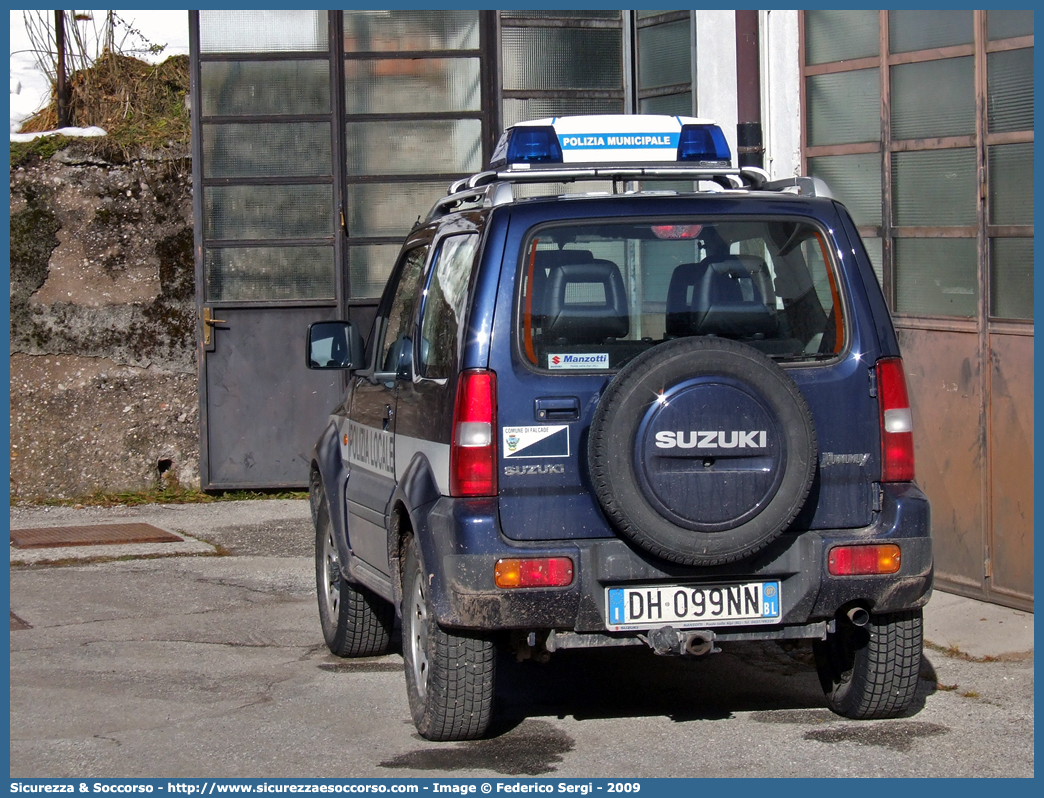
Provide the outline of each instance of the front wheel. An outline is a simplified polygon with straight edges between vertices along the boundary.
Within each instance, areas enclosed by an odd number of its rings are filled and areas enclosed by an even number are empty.
[[[476,739],[485,735],[491,723],[495,673],[495,652],[492,640],[479,634],[446,630],[438,625],[431,610],[428,594],[429,583],[421,568],[416,541],[410,540],[404,561],[402,623],[405,672],[410,709],[416,728],[424,738],[434,741],[452,741]]]
[[[351,583],[344,577],[323,489],[320,484],[314,497],[316,537],[315,564],[319,614],[325,642],[332,653],[340,657],[361,657],[382,655],[388,651],[394,624],[394,606],[363,586]]]
[[[907,711],[914,703],[923,645],[923,618],[921,609],[872,616],[865,627],[857,627],[839,619],[837,631],[824,641],[814,643],[813,647],[818,674],[830,709],[842,716],[853,719],[875,719],[896,717]]]

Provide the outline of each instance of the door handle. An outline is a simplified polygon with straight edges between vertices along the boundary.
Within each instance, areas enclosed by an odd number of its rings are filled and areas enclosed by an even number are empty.
[[[535,400],[534,414],[537,421],[569,421],[578,420],[580,416],[580,402],[578,397],[542,397]]]
[[[383,430],[386,431],[388,430],[394,412],[390,404],[385,404],[385,412],[384,416],[382,420],[383,426]]]
[[[205,348],[211,344],[212,336],[212,329],[215,325],[228,323],[224,320],[212,318],[211,313],[211,308],[207,306],[202,309],[203,335],[203,344]]]

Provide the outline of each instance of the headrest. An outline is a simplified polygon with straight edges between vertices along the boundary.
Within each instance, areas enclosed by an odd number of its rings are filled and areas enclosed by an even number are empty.
[[[728,255],[723,257],[678,266],[672,275],[668,291],[666,314],[666,331],[669,336],[714,335],[736,338],[771,337],[778,332],[778,322],[771,276],[764,261],[756,256]]]
[[[619,269],[614,262],[603,260],[593,260],[588,263],[569,263],[552,268],[547,279],[544,306],[543,332],[546,340],[563,339],[569,343],[588,343],[601,342],[608,338],[625,338],[629,330],[629,315],[625,288]]]

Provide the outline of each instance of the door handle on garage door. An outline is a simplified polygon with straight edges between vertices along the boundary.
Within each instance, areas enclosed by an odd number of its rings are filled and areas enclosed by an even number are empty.
[[[202,311],[203,333],[203,344],[205,347],[210,345],[212,337],[212,327],[219,324],[225,324],[227,320],[216,319],[211,317],[211,307],[204,307]]]

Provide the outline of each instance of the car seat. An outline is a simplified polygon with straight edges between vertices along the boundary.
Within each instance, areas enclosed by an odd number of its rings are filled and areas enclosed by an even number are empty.
[[[542,322],[545,342],[574,344],[603,342],[607,339],[624,337],[629,333],[630,320],[625,288],[619,268],[611,261],[595,259],[588,263],[574,263],[560,265],[549,270],[545,295],[545,316]]]
[[[764,260],[755,256],[741,255],[727,255],[720,258],[679,265],[673,272],[668,290],[665,327],[668,336],[711,335],[733,338],[762,338],[775,336],[779,328],[775,296],[770,275]]]

